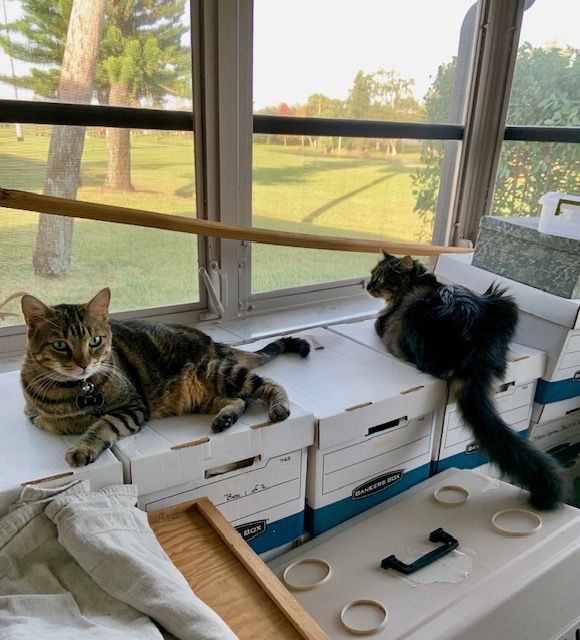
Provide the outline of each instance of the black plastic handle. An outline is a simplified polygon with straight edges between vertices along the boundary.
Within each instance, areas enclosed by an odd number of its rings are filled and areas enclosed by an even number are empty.
[[[381,566],[384,570],[390,568],[407,575],[427,566],[457,548],[459,543],[453,536],[446,532],[442,528],[438,528],[430,533],[429,538],[430,542],[440,542],[444,545],[427,553],[410,564],[406,564],[397,559],[395,555],[391,555],[385,558],[381,562]]]

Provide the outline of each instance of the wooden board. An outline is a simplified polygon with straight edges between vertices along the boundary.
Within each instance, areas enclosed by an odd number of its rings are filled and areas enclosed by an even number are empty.
[[[187,580],[195,594],[219,614],[241,640],[292,640],[301,638],[311,640],[328,640],[328,637],[264,563],[251,549],[207,498],[201,498],[191,502],[148,513],[149,522],[161,545]]]
[[[199,219],[193,219],[179,215],[163,214],[150,211],[48,196],[29,192],[0,188],[0,206],[26,211],[81,218],[175,231],[207,236],[275,245],[351,252],[378,253],[383,249],[393,254],[434,256],[443,253],[459,253],[472,252],[470,248],[451,247],[417,244],[409,244],[386,240],[361,239],[278,231],[255,227],[249,227]]]

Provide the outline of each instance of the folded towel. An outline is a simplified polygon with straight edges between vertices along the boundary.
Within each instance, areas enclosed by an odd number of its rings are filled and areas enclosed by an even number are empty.
[[[38,637],[44,640],[66,640],[78,637],[101,640],[158,640],[164,637],[154,621],[180,640],[235,640],[236,636],[214,611],[194,595],[186,581],[165,553],[148,524],[146,514],[135,508],[137,489],[132,485],[113,486],[89,493],[87,481],[69,483],[64,488],[48,489],[32,486],[25,487],[15,509],[0,520],[0,637],[4,640],[23,640]]]

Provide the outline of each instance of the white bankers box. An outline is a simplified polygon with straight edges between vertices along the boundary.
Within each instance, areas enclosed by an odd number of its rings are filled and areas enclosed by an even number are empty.
[[[307,559],[316,559],[309,565],[295,566],[287,571],[286,578],[292,583],[307,586],[326,578],[325,561],[331,568],[330,576],[318,585],[304,591],[290,590],[332,640],[351,640],[355,636],[341,624],[340,611],[354,601],[376,600],[380,606],[362,605],[351,609],[359,615],[357,620],[345,615],[346,623],[367,630],[379,626],[384,617],[381,605],[389,612],[386,624],[368,637],[380,640],[573,640],[579,636],[580,610],[577,582],[580,569],[580,510],[567,506],[534,515],[515,513],[495,516],[496,529],[491,522],[496,513],[508,509],[530,509],[526,502],[527,492],[499,480],[487,478],[468,470],[447,470],[382,505],[270,562],[270,567],[280,578],[292,563]],[[392,555],[409,565],[425,554],[441,550],[449,552],[413,574],[405,575],[392,568],[382,569],[382,561]],[[440,528],[458,541],[457,549],[429,541],[430,533]],[[462,493],[443,490],[438,492],[439,499],[457,500],[455,506],[438,502],[433,493],[445,485],[456,485],[469,492],[463,504],[459,499]],[[530,535],[506,535],[508,531]]]
[[[11,503],[19,497],[23,485],[30,483],[54,486],[75,479],[89,479],[91,490],[96,490],[108,485],[123,483],[123,473],[121,464],[110,451],[104,451],[94,463],[78,468],[70,467],[64,458],[68,448],[75,444],[80,436],[72,435],[62,436],[44,431],[34,426],[24,412],[25,401],[21,390],[18,371],[0,374],[0,405],[1,409],[0,432],[0,514],[5,513]]]
[[[257,553],[265,552],[301,537],[304,531],[304,513],[307,448],[314,440],[314,420],[312,414],[291,402],[291,416],[280,423],[269,423],[265,405],[250,405],[237,423],[222,433],[212,434],[210,425],[214,415],[189,414],[151,421],[136,435],[121,439],[112,450],[122,462],[126,481],[137,484],[139,492],[138,507],[150,511],[185,502],[206,495]]]
[[[318,328],[291,335],[310,339],[313,349],[306,360],[278,359],[260,368],[258,372],[279,382],[285,387],[290,398],[314,413],[317,426],[315,443],[309,450],[306,504],[306,527],[312,533],[317,534],[390,497],[429,476],[434,434],[441,418],[446,396],[446,384],[411,367],[325,329]],[[270,339],[244,347],[253,351],[267,343]]]
[[[513,296],[520,309],[519,320],[515,341],[521,344],[544,351],[547,355],[546,373],[538,380],[535,401],[540,404],[547,404],[564,400],[580,395],[580,300],[563,298],[470,265],[473,254],[447,254],[438,257],[434,274],[450,282],[457,283],[481,294],[494,282],[504,286],[509,294]]]
[[[532,421],[530,425],[530,437],[538,447],[554,456],[565,469],[566,476],[572,481],[580,476],[580,396],[566,400],[545,405],[534,404],[532,415]]]
[[[537,379],[545,372],[546,356],[541,351],[513,343],[510,349],[508,368],[504,380],[499,382],[494,398],[496,406],[503,420],[525,438],[528,429]],[[444,419],[436,435],[433,452],[433,472],[438,472],[451,467],[466,468],[474,468],[484,463],[486,459],[475,444],[471,430],[462,422],[455,400],[448,397]],[[329,326],[330,330],[383,353],[387,353],[383,344],[374,329],[374,319],[360,322],[340,324]]]

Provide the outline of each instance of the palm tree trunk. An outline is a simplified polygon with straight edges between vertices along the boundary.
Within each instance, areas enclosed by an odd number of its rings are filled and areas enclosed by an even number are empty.
[[[131,163],[130,130],[121,128],[106,128],[108,161],[107,166],[107,175],[104,187],[108,190],[121,191],[134,191],[131,179]],[[127,106],[129,102],[128,87],[124,82],[112,83],[109,94],[109,105]]]
[[[105,0],[73,0],[58,90],[58,100],[69,103],[90,103],[94,73],[104,14]],[[43,194],[74,199],[79,185],[81,159],[84,145],[85,128],[76,126],[53,126],[47,162],[47,169]],[[35,274],[56,277],[66,275],[70,269],[74,218],[41,214],[33,259]]]

